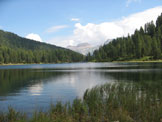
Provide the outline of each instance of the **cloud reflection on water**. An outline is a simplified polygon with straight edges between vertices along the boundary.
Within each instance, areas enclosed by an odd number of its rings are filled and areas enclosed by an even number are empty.
[[[37,94],[37,96],[41,95],[41,94],[43,90],[43,84],[41,82],[37,84],[35,84],[29,87],[29,94],[32,96],[36,96]]]

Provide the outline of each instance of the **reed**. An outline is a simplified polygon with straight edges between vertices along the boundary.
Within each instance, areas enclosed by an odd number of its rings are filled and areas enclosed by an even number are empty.
[[[8,113],[0,113],[0,122],[110,122],[114,121],[123,122],[162,122],[162,82],[142,82],[140,83],[120,83],[106,84],[101,86],[97,86],[91,89],[87,89],[84,94],[83,99],[75,99],[72,104],[69,103],[63,104],[59,101],[56,105],[52,104],[50,108],[47,112],[43,112],[39,111],[33,113],[32,117],[28,118],[25,113],[21,113],[17,112],[10,107]]]

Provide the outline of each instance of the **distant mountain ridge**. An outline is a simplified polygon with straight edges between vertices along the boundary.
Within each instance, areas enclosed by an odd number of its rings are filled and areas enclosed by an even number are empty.
[[[78,52],[84,55],[87,55],[90,51],[90,53],[94,53],[92,52],[100,47],[99,46],[95,46],[95,47],[91,45],[88,43],[81,43],[76,46],[67,46],[68,49]]]
[[[50,63],[69,62],[75,62],[82,61],[83,59],[83,55],[65,48],[60,47],[53,45],[32,40],[21,37],[15,34],[10,32],[6,32],[2,30],[0,30],[0,63]]]
[[[91,54],[96,50],[100,48],[102,46],[107,44],[113,40],[114,39],[107,39],[107,41],[103,43],[100,43],[102,44],[95,46],[90,45],[92,44],[86,43],[81,43],[76,46],[70,46],[70,45],[66,47],[69,49],[80,53],[84,55],[87,55],[88,53],[92,53]]]
[[[112,41],[114,39],[107,39],[107,41],[105,41],[103,45],[105,45]]]

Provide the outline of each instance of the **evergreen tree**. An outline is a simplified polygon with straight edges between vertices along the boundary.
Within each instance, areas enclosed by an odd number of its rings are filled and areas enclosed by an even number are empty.
[[[130,36],[129,34],[128,37],[123,37],[112,40],[111,42],[101,47],[100,48],[99,50],[95,50],[91,57],[93,57],[93,60],[100,61],[107,61],[122,60],[137,59],[142,58],[146,56],[154,59],[158,59],[162,58],[161,54],[162,52],[162,13],[161,16],[158,17],[155,25],[152,20],[150,23],[146,23],[144,28],[141,27],[140,30],[135,30],[134,34],[133,34]],[[90,56],[91,55],[88,55],[88,59],[91,59]]]
[[[63,48],[48,44],[39,42],[32,40],[20,37],[12,33],[2,31],[1,29],[0,32],[0,63],[49,63],[68,62],[76,62],[83,61],[84,57],[84,56],[80,54],[75,52],[68,49]]]

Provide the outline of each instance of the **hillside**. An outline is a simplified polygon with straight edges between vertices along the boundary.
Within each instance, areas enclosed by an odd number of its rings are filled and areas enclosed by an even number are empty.
[[[75,62],[82,61],[83,59],[83,55],[80,54],[75,52],[68,49],[63,48],[48,44],[32,40],[24,38],[21,37],[15,34],[1,30],[0,31],[0,62],[1,64],[6,63],[4,64],[11,63],[52,63],[71,62]]]
[[[106,44],[98,49],[94,51],[93,55],[88,54],[86,58],[87,61],[121,61],[137,59],[152,60],[162,59],[162,13],[157,19],[156,24],[152,23],[154,22],[146,23],[143,29],[141,26],[140,30],[135,30],[134,34],[133,34],[130,36],[129,34],[128,37],[123,37],[112,40],[110,43]]]

